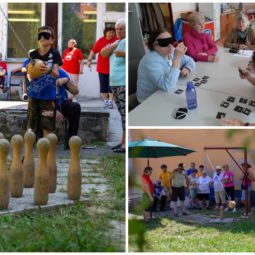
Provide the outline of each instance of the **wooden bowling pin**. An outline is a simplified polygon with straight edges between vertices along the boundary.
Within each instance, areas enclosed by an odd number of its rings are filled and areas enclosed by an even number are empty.
[[[49,175],[49,193],[55,193],[56,189],[57,179],[57,172],[56,155],[56,148],[58,140],[56,135],[52,133],[51,133],[46,136],[46,137],[49,141],[50,145],[49,150],[47,157],[47,164]]]
[[[13,157],[10,169],[10,192],[12,197],[22,197],[23,191],[23,168],[21,158],[21,150],[24,143],[23,141],[23,137],[20,135],[14,135],[11,140],[11,142],[13,150]]]
[[[35,174],[35,178],[34,197],[34,201],[35,205],[46,205],[48,201],[49,185],[49,175],[47,165],[47,156],[49,149],[49,140],[45,138],[41,138],[37,143],[38,159],[38,167]]]
[[[23,186],[26,188],[33,187],[34,181],[34,177],[35,167],[33,153],[33,146],[36,138],[35,133],[30,130],[29,130],[25,133],[24,137],[25,149],[25,154],[23,164]]]
[[[77,136],[74,136],[70,138],[69,143],[70,151],[71,155],[68,173],[68,186],[67,188],[68,198],[73,200],[77,200],[80,198],[81,192],[81,175],[80,160],[79,155],[80,157],[80,150],[82,142],[81,143],[81,138]]]
[[[4,139],[0,139],[0,209],[6,209],[8,208],[9,200],[9,180],[7,167],[6,162],[7,164],[7,155],[9,151],[9,144],[8,140]]]
[[[3,133],[0,132],[0,139],[3,139],[4,137]]]

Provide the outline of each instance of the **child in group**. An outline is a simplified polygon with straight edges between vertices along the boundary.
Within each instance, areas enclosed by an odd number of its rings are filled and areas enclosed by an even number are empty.
[[[2,53],[0,53],[0,89],[2,89],[3,93],[5,93],[8,91],[8,87],[6,85],[5,87],[5,82],[7,71],[7,66],[5,62],[3,61],[2,60]]]
[[[56,111],[55,107],[56,93],[56,79],[58,78],[59,74],[58,70],[60,65],[62,65],[62,59],[60,54],[57,50],[53,48],[54,40],[54,30],[49,26],[43,26],[38,29],[38,38],[39,48],[35,50],[30,53],[30,59],[39,59],[45,62],[46,66],[40,66],[41,77],[31,80],[28,93],[29,94],[28,115],[28,128],[30,128],[38,134],[41,129],[44,137],[55,129],[55,117]]]
[[[197,192],[197,184],[198,178],[196,172],[197,171],[192,171],[192,173],[188,176],[189,182],[189,187],[190,203],[190,208],[194,209],[194,208],[198,207]]]
[[[162,181],[158,180],[154,183],[154,187],[153,200],[154,198],[153,205],[153,211],[157,211],[158,209],[158,202],[160,202],[160,211],[164,211],[165,209],[166,198],[166,194],[165,194],[163,186],[162,187],[161,182]]]
[[[225,207],[226,201],[225,190],[223,184],[224,186],[224,178],[221,166],[216,166],[216,172],[215,172],[213,177],[214,189],[215,196],[216,210],[220,209],[221,211]]]

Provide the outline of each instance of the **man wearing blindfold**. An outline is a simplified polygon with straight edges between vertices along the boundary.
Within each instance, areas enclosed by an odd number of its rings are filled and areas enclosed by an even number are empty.
[[[38,40],[39,48],[35,50],[30,53],[30,59],[38,59],[43,61],[47,65],[41,65],[39,70],[41,77],[31,80],[29,88],[28,121],[28,128],[30,128],[38,134],[39,130],[43,132],[43,136],[45,136],[50,132],[54,131],[55,127],[55,116],[56,84],[56,80],[59,75],[59,66],[62,65],[62,59],[60,54],[57,50],[53,48],[54,40],[54,31],[51,27],[47,26],[43,26],[38,29]]]
[[[141,60],[139,64],[138,70],[137,89],[137,98],[139,102],[143,101],[159,89],[166,91],[171,90],[176,87],[177,82],[180,76],[184,77],[190,74],[194,70],[195,66],[194,60],[190,57],[185,55],[187,48],[183,43],[179,43],[175,48],[173,45],[173,39],[170,33],[165,30],[160,29],[151,33],[148,44],[150,51],[145,54]]]

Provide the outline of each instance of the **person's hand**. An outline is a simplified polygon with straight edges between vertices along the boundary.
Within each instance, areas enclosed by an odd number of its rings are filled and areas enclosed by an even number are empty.
[[[83,74],[83,70],[79,72],[79,74]]]
[[[49,67],[45,64],[46,65],[41,65],[39,69],[42,75],[47,74],[49,71]]]
[[[242,70],[240,70],[239,68],[239,75],[241,79],[248,79],[250,76],[250,72],[247,70],[240,69]]]
[[[210,55],[208,57],[208,61],[211,62],[218,62],[219,61],[219,57],[218,56]]]
[[[56,80],[56,84],[57,86],[61,86],[67,83],[68,81],[69,80],[65,77],[66,78],[60,78]]]
[[[255,72],[255,67],[254,69],[253,63],[254,62],[250,61],[249,62],[246,69],[247,70],[250,72],[254,72],[253,73]]]
[[[56,120],[59,122],[63,122],[64,121],[64,117],[60,111],[56,110]]]
[[[205,56],[209,55],[205,52],[199,52],[198,55]]]
[[[237,119],[231,119],[225,118],[221,118],[220,121],[222,125],[227,126],[244,126],[244,124],[241,120]]]
[[[185,77],[189,75],[190,74],[190,70],[187,68],[185,67],[181,70],[180,75],[183,77]]]
[[[92,62],[91,60],[87,60],[87,65],[91,70],[91,66]]]
[[[183,42],[180,43],[179,42],[175,49],[174,54],[174,56],[181,58],[184,54],[185,56],[186,50],[187,52],[187,47],[185,46]]]
[[[150,201],[153,202],[153,198],[154,197],[150,196]]]
[[[239,48],[243,50],[247,50],[248,48],[248,46],[244,44],[240,44],[239,47]]]

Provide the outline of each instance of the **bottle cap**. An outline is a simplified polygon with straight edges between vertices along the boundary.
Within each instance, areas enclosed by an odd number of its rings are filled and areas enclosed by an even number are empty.
[[[192,80],[191,82],[190,80],[187,84],[187,88],[190,89],[194,88]]]

